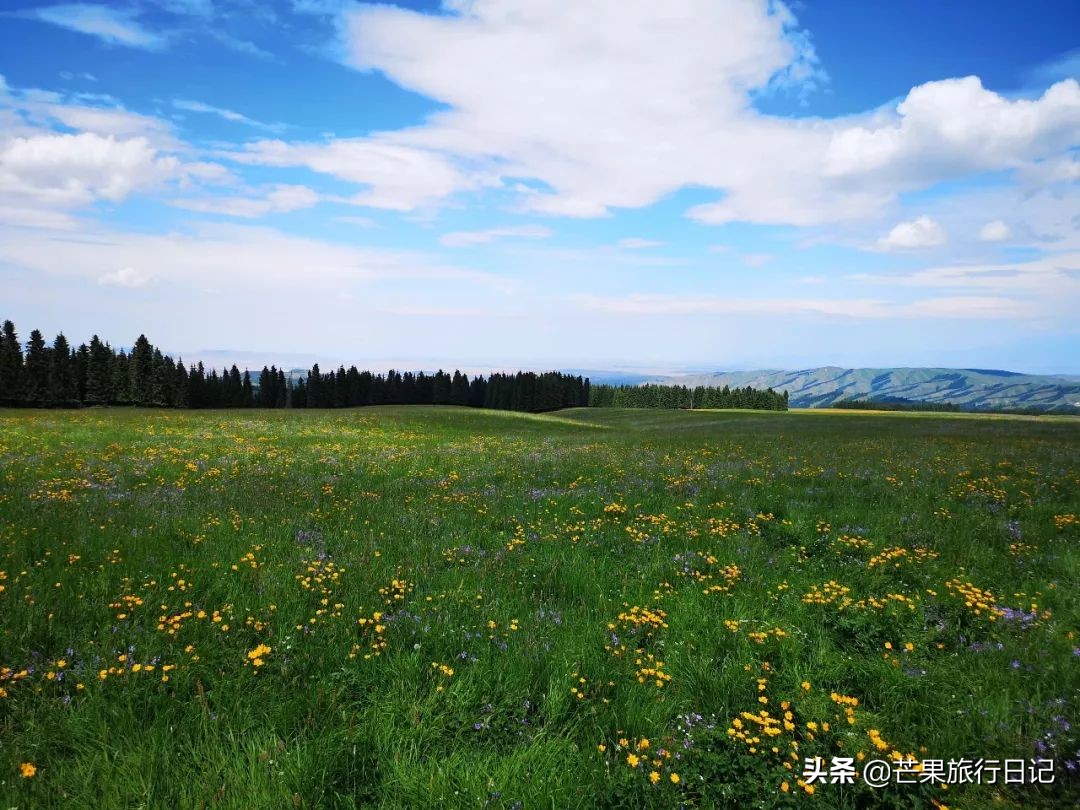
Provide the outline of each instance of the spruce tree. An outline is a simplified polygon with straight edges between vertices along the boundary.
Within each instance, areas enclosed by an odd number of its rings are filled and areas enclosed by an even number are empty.
[[[132,398],[130,364],[129,357],[122,348],[114,357],[112,390],[113,394],[113,402],[120,404],[131,404]]]
[[[76,391],[76,399],[80,404],[85,403],[87,390],[87,380],[89,361],[89,347],[84,343],[78,347],[73,356]]]
[[[5,320],[0,335],[0,402],[13,405],[20,404],[24,401],[23,388],[23,355],[14,324],[11,320]]]
[[[36,329],[32,331],[26,347],[26,356],[24,372],[24,391],[25,401],[32,406],[39,407],[45,404],[48,396],[49,378],[49,358],[44,339],[40,331]]]
[[[66,338],[61,332],[55,339],[49,357],[48,390],[46,398],[49,405],[71,405],[76,397],[76,387],[70,347]]]
[[[131,392],[132,398],[136,405],[147,406],[155,404],[154,399],[154,349],[144,335],[140,334],[132,349],[129,360],[129,368]]]

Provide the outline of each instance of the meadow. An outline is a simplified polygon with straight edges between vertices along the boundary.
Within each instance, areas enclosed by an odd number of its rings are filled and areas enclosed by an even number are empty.
[[[417,405],[324,411],[156,411],[152,410],[0,411],[0,807],[802,807],[1054,807],[1077,802],[1080,705],[1080,420],[858,413],[683,412],[577,408],[543,416]],[[802,780],[806,756],[857,758],[1052,758],[1056,782],[1042,785],[833,785]]]

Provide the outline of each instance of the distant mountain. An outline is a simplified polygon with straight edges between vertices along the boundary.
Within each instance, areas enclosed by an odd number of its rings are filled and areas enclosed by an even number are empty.
[[[830,366],[803,370],[766,370],[658,377],[648,381],[691,386],[770,388],[788,391],[792,408],[827,407],[838,401],[856,399],[865,400],[952,403],[967,409],[1028,409],[1071,411],[1080,408],[1080,379],[1075,376],[1032,375],[992,369],[902,368],[851,369]]]
[[[649,380],[653,380],[655,376],[631,371],[570,368],[557,369],[563,373],[588,378],[592,384],[625,385],[637,385]]]

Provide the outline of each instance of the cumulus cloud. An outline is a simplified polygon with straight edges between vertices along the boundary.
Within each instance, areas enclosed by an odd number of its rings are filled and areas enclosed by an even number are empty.
[[[927,216],[923,215],[911,221],[899,223],[891,229],[889,233],[878,240],[876,244],[879,250],[909,250],[936,247],[944,244],[947,240],[945,232],[939,223]]]
[[[439,239],[440,243],[448,247],[469,247],[481,244],[485,244],[503,238],[515,238],[540,239],[549,238],[553,233],[549,228],[537,225],[523,225],[468,232],[466,231],[453,232],[445,234]]]
[[[122,200],[135,190],[153,186],[179,173],[181,163],[175,156],[161,156],[142,136],[125,140],[85,132],[77,134],[47,134],[14,138],[0,144],[0,194],[63,207],[85,205],[100,199],[116,202]]]
[[[989,242],[998,242],[1008,240],[1012,235],[1011,229],[1003,220],[994,220],[983,225],[979,232],[979,240]]]
[[[51,6],[19,12],[22,16],[95,37],[105,42],[145,50],[158,50],[166,47],[167,41],[164,36],[143,27],[135,19],[132,11],[104,5],[75,3]]]
[[[983,87],[979,77],[970,77],[930,82],[914,88],[892,113],[865,124],[842,129],[833,136],[823,159],[826,176],[887,180],[902,186],[914,179],[920,184],[979,171],[1018,167],[1035,158],[1054,153],[1074,145],[1080,121],[1080,84],[1071,79],[1051,86],[1041,98],[1009,100]]]
[[[64,211],[91,206],[99,201],[120,202],[135,194],[236,183],[237,177],[220,163],[191,159],[195,150],[177,138],[170,123],[158,118],[129,111],[109,96],[90,94],[67,95],[45,90],[13,89],[0,78],[0,221],[48,227],[69,227],[75,223]]]

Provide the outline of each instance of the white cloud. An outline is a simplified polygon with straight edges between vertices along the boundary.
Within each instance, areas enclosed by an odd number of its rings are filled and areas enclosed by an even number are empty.
[[[153,280],[150,276],[131,267],[126,267],[101,276],[98,280],[98,284],[106,286],[114,286],[132,288],[140,288],[145,286]]]
[[[994,220],[983,225],[979,232],[979,240],[989,242],[998,242],[1008,240],[1012,235],[1011,229],[1003,220]]]
[[[119,108],[94,107],[88,106],[56,103],[40,107],[41,112],[49,119],[71,129],[102,135],[123,138],[137,136],[142,137],[156,146],[165,148],[176,147],[178,143],[172,134],[171,126],[160,119],[135,113]]]
[[[947,240],[944,230],[939,223],[927,216],[923,215],[911,221],[900,223],[893,227],[887,235],[879,239],[876,244],[879,249],[888,251],[893,250],[907,250],[928,248],[943,245]]]
[[[136,22],[131,11],[102,5],[77,3],[44,7],[21,12],[20,15],[98,38],[110,44],[118,44],[140,49],[157,50],[164,48],[167,43],[165,37],[143,27]]]
[[[865,124],[843,128],[833,136],[823,159],[827,177],[884,181],[902,189],[975,172],[1019,167],[1038,157],[1054,154],[1075,145],[1080,124],[1080,85],[1074,80],[1060,81],[1035,100],[1020,99],[1011,101],[983,87],[978,76],[931,82],[913,88],[892,114],[877,116]]]
[[[214,13],[213,0],[151,0],[168,12],[179,15],[184,15],[200,17],[212,17]]]
[[[44,90],[9,88],[0,76],[0,220],[9,223],[19,222],[40,227],[71,227],[74,223],[64,210],[90,206],[99,201],[120,202],[133,194],[170,190],[174,187],[189,189],[205,185],[237,184],[238,178],[221,164],[189,159],[196,150],[176,138],[172,126],[164,120],[126,110],[112,97],[93,93],[66,95]]]
[[[42,228],[57,230],[73,230],[79,227],[80,223],[75,217],[65,213],[44,208],[31,207],[24,204],[20,205],[8,205],[0,204],[0,224],[11,226]]]
[[[848,278],[878,285],[890,285],[925,288],[945,288],[961,292],[974,291],[1026,295],[1041,302],[1041,306],[1048,311],[1056,307],[1066,307],[1073,310],[1080,305],[1080,251],[1055,254],[1024,262],[987,264],[960,264],[931,267],[907,273],[891,274],[856,274]]]
[[[123,140],[84,132],[79,134],[43,134],[0,141],[0,196],[28,200],[41,204],[64,207],[86,205],[100,199],[116,202],[124,199],[135,190],[151,187],[179,174],[181,163],[175,156],[162,156],[142,137]]]
[[[215,115],[227,121],[244,124],[256,128],[271,130],[278,130],[284,127],[280,124],[269,124],[258,121],[240,113],[226,108],[218,107],[194,100],[184,99],[174,99],[171,104],[176,108],[185,111]]]
[[[262,194],[242,197],[213,197],[177,199],[170,201],[171,205],[196,212],[218,214],[246,218],[260,217],[272,213],[285,213],[314,206],[321,200],[320,195],[311,189],[304,186],[294,185],[277,185],[264,190]]]
[[[355,225],[362,228],[369,229],[379,227],[376,221],[368,217],[356,216],[336,216],[333,221],[348,224]]]
[[[748,107],[747,90],[766,86],[773,76],[813,59],[804,39],[785,35],[793,21],[780,4],[753,3],[686,0],[661,5],[640,0],[624,3],[596,2],[576,4],[573,15],[540,0],[514,0],[508,4],[448,2],[448,14],[434,17],[387,6],[362,6],[344,14],[350,62],[359,69],[378,69],[401,85],[450,105],[450,110],[433,115],[426,125],[392,134],[395,142],[498,163],[503,175],[536,178],[551,186],[554,193],[533,193],[523,200],[530,211],[573,216],[600,216],[611,206],[640,206],[693,181],[715,186],[733,162],[727,153],[728,125]]]
[[[573,14],[542,0],[474,1],[446,0],[442,14],[425,14],[387,5],[362,5],[344,10],[340,19],[350,64],[361,70],[378,70],[402,86],[447,105],[420,126],[377,135],[376,143],[423,150],[457,167],[429,190],[431,200],[489,183],[492,177],[538,179],[550,190],[521,192],[522,210],[563,216],[599,217],[614,207],[641,207],[687,185],[724,191],[723,199],[692,208],[690,217],[709,224],[740,221],[809,225],[877,217],[905,191],[926,187],[943,179],[988,170],[1018,168],[1072,146],[1080,126],[1080,86],[1074,81],[1059,82],[1037,100],[1010,100],[988,90],[974,76],[916,86],[897,107],[839,119],[787,119],[759,114],[749,100],[754,93],[779,83],[815,82],[814,53],[782,3],[737,0],[591,1],[575,2]],[[367,174],[377,199],[385,179]]]
[[[619,240],[616,244],[617,247],[625,249],[645,249],[662,246],[664,242],[636,237],[627,237]]]
[[[754,299],[704,295],[686,296],[651,294],[633,294],[623,297],[575,296],[573,300],[579,308],[628,316],[751,315],[805,315],[865,319],[937,318],[952,319],[1002,319],[1032,317],[1037,312],[1030,304],[1006,298],[971,296],[958,296],[926,299],[908,303],[900,303],[879,299]]]
[[[339,290],[341,284],[409,281],[444,282],[459,288],[467,283],[499,292],[517,290],[517,283],[497,275],[446,264],[426,253],[361,247],[286,234],[273,228],[205,223],[190,231],[150,234],[88,228],[78,235],[35,229],[0,228],[0,262],[47,275],[113,284],[140,279],[140,274],[117,275],[119,269],[153,267],[153,280],[160,284],[239,290],[249,294],[254,290],[292,291]]]
[[[112,96],[84,93],[63,94],[39,89],[17,89],[9,87],[0,76],[0,114],[9,111],[15,113],[10,121],[4,121],[0,129],[0,140],[20,135],[41,134],[58,127],[105,136],[111,135],[120,138],[139,136],[144,137],[157,148],[178,149],[181,145],[174,135],[172,125],[162,119],[125,110]]]
[[[290,143],[280,140],[264,140],[245,145],[244,149],[223,153],[224,157],[240,163],[282,167],[299,166],[370,188],[340,201],[352,204],[401,211],[411,211],[434,203],[459,190],[480,187],[485,181],[474,176],[470,177],[458,169],[450,159],[433,151],[398,145],[379,138],[343,139],[320,143]]]
[[[523,225],[468,232],[464,231],[447,233],[440,237],[440,243],[448,247],[469,247],[489,243],[497,239],[508,238],[546,239],[554,233],[547,227],[536,225]]]

